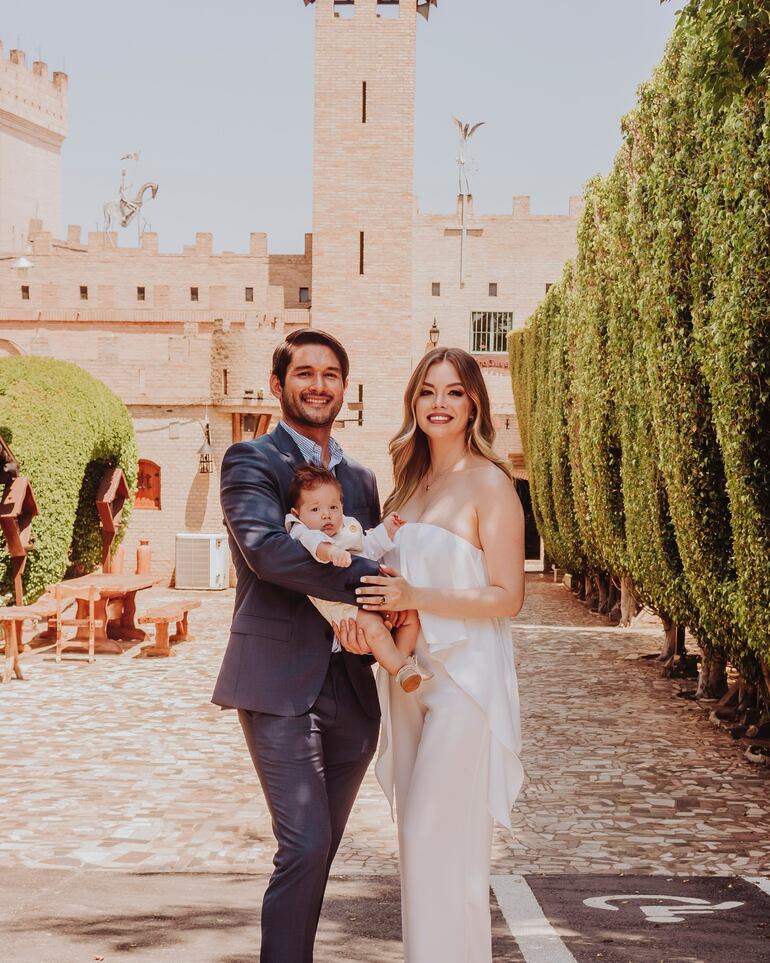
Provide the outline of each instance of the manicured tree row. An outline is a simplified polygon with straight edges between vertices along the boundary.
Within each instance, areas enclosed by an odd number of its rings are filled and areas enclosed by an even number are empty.
[[[21,474],[29,476],[40,512],[32,524],[35,549],[29,554],[23,578],[25,601],[33,601],[52,583],[60,580],[66,573],[77,574],[94,570],[101,562],[101,533],[95,501],[98,485],[107,467],[119,466],[124,472],[130,489],[135,490],[137,471],[137,451],[133,424],[124,403],[103,384],[74,364],[48,358],[16,357],[0,360],[0,434],[12,449],[19,463]],[[9,558],[0,547],[0,598],[12,595]],[[113,543],[113,550],[121,542],[130,513],[129,501],[124,507],[121,527]]]
[[[728,86],[708,85],[700,90],[697,123],[702,135],[702,185],[696,215],[694,278],[697,294],[693,314],[696,352],[712,399],[714,425],[723,460],[733,533],[731,558],[737,583],[732,609],[742,637],[761,659],[766,688],[770,691],[770,433],[770,153],[770,108],[767,67],[770,50],[770,13],[767,2],[755,5],[728,35],[733,37],[735,67]]]
[[[769,8],[742,0],[696,0],[685,10],[655,77],[641,89],[638,105],[624,123],[624,143],[611,173],[588,184],[575,265],[549,294],[523,331],[510,337],[511,365],[517,409],[528,428],[523,434],[537,519],[549,554],[570,571],[633,581],[635,593],[659,612],[667,623],[688,625],[714,664],[727,657],[749,681],[756,681],[770,659],[770,335],[770,125],[768,56],[758,57],[758,43],[770,54]]]

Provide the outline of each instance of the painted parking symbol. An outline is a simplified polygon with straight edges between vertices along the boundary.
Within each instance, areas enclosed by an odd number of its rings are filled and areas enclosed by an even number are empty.
[[[616,963],[659,963],[663,960],[697,960],[703,963],[733,963],[739,961],[770,963],[770,879],[758,876],[663,876],[591,874],[560,875],[539,874],[522,877],[493,877],[494,896],[517,944],[521,956],[503,957],[527,963]]]
[[[620,894],[611,896],[593,897],[583,900],[584,906],[611,911],[619,911],[620,907],[613,905],[614,901],[650,900],[662,900],[663,904],[640,905],[639,909],[649,923],[683,923],[688,915],[704,915],[738,908],[744,905],[744,901],[725,901],[713,904],[709,900],[692,897],[682,897],[666,895],[649,894],[639,895]]]

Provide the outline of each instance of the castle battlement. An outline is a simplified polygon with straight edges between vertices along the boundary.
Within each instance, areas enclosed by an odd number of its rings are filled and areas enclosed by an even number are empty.
[[[28,67],[25,51],[17,49],[10,49],[7,59],[0,41],[0,124],[17,128],[24,134],[31,135],[58,148],[66,135],[68,124],[68,76],[65,72],[55,71],[50,75],[48,65],[42,61],[35,61]]]

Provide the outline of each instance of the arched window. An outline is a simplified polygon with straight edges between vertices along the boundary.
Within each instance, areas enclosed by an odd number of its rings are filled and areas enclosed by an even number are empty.
[[[7,356],[23,356],[25,352],[16,344],[9,340],[0,338],[0,357]]]
[[[134,506],[136,509],[161,510],[161,471],[160,466],[150,460],[140,459],[138,465],[138,483]]]

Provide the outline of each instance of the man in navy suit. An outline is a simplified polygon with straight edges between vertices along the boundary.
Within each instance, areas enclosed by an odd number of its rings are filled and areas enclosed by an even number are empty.
[[[310,460],[334,471],[342,487],[345,514],[356,518],[366,530],[380,522],[380,506],[374,473],[347,458],[330,434],[347,386],[349,363],[345,348],[332,336],[316,329],[293,331],[274,352],[270,388],[281,404],[282,420],[271,434],[229,447],[221,468],[221,498],[237,580],[231,633],[212,701],[219,706],[236,708],[272,818],[277,847],[272,875],[263,900],[261,963],[312,963],[314,940],[328,874],[357,792],[377,744],[379,708],[370,661],[341,650],[332,630],[306,596],[356,604],[355,590],[363,576],[379,574],[378,564],[355,555],[349,569],[320,564],[285,531],[289,488],[295,467]],[[353,643],[363,655],[364,643]]]

